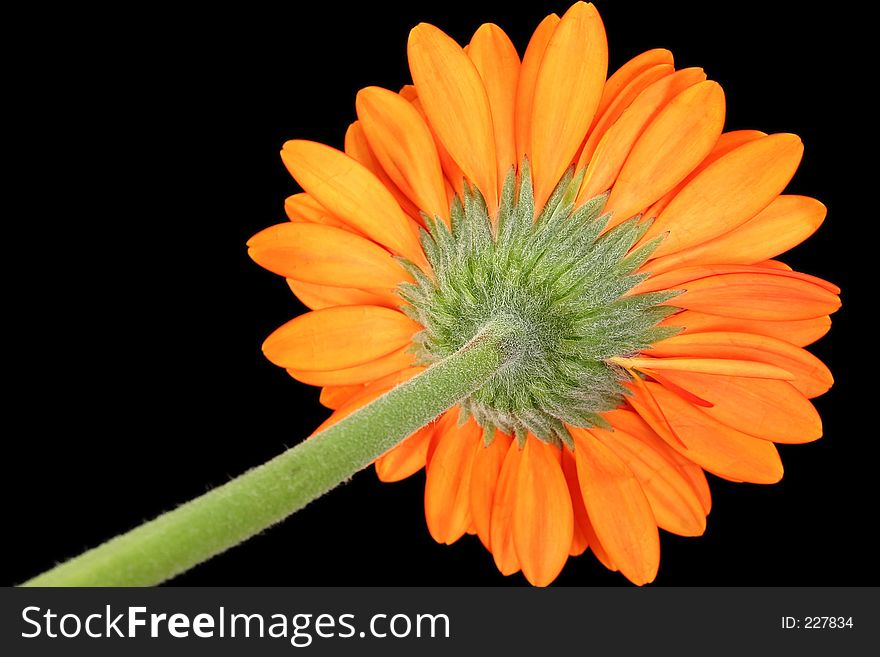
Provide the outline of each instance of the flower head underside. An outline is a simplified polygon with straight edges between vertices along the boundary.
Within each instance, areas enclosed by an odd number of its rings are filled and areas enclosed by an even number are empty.
[[[459,351],[490,322],[505,322],[517,333],[505,366],[447,411],[374,462],[380,479],[395,482],[425,468],[425,515],[432,538],[448,545],[471,533],[478,537],[505,576],[520,571],[536,586],[552,583],[570,556],[586,552],[639,585],[654,580],[660,562],[659,529],[683,536],[702,535],[712,505],[707,473],[731,481],[771,484],[784,472],[775,443],[806,443],[822,436],[822,421],[810,401],[834,383],[829,368],[804,348],[826,334],[840,302],[836,285],[794,270],[776,258],[812,235],[825,219],[825,206],[814,198],[783,193],[804,155],[797,135],[725,128],[725,91],[700,68],[678,68],[668,49],[646,50],[609,75],[606,32],[596,7],[578,1],[563,16],[549,15],[538,26],[521,56],[507,35],[493,23],[478,27],[466,49],[433,25],[419,24],[410,34],[407,51],[412,81],[398,91],[369,87],[357,93],[357,120],[347,128],[344,152],[307,140],[289,140],[281,151],[284,164],[303,189],[284,203],[289,219],[252,237],[249,252],[258,263],[283,277],[309,311],[280,327],[263,343],[264,354],[299,381],[321,387],[321,402],[333,411],[320,431]]]
[[[496,429],[525,441],[527,433],[551,443],[573,445],[567,426],[609,426],[600,414],[618,407],[629,390],[621,384],[631,377],[608,359],[632,355],[679,330],[657,324],[678,309],[662,304],[676,295],[675,291],[629,294],[647,275],[636,273],[663,237],[632,249],[651,224],[634,218],[603,233],[609,217],[602,212],[607,196],[601,195],[575,209],[574,201],[583,176],[567,172],[536,219],[531,175],[525,161],[517,184],[513,170],[507,175],[497,216],[491,219],[481,193],[468,185],[451,206],[449,226],[443,219],[424,217],[427,226],[420,238],[430,266],[428,272],[405,260],[405,266],[416,282],[402,284],[400,294],[409,304],[403,310],[426,329],[415,336],[412,344],[420,364],[430,365],[456,352],[489,322],[500,319],[517,326],[521,344],[509,365],[462,402],[463,419],[470,415],[483,427],[487,444],[494,438]]]

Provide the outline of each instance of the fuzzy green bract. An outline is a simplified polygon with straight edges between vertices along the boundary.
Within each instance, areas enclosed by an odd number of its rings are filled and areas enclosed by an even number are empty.
[[[486,443],[492,440],[496,428],[523,441],[528,432],[549,443],[572,442],[566,426],[608,426],[599,413],[618,407],[627,391],[622,384],[630,375],[607,360],[612,357],[628,357],[657,341],[675,334],[679,329],[658,326],[658,322],[678,309],[662,304],[676,295],[676,291],[625,295],[647,275],[633,273],[659,244],[660,237],[630,252],[651,223],[635,217],[603,233],[610,216],[602,213],[608,195],[600,195],[575,210],[574,201],[583,176],[567,172],[536,220],[528,161],[524,161],[518,181],[512,169],[506,178],[496,222],[491,223],[482,194],[465,183],[463,199],[457,197],[450,208],[450,227],[441,219],[424,216],[427,230],[421,230],[421,242],[433,272],[426,272],[404,258],[400,260],[416,282],[400,285],[399,294],[407,303],[403,310],[425,328],[415,336],[412,348],[421,364],[430,365],[458,351],[491,320],[501,320],[517,328],[516,350],[506,366],[461,403],[462,419],[470,415],[483,427]]]

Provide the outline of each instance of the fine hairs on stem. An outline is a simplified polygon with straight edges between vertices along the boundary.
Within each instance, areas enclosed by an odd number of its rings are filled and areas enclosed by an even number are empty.
[[[240,543],[280,521],[343,482],[474,391],[518,353],[516,327],[493,320],[458,351],[311,438],[233,480],[83,554],[25,582],[23,586],[146,586],[159,584]]]

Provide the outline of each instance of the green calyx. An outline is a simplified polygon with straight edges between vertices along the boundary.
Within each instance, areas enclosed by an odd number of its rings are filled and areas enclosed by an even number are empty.
[[[634,273],[661,241],[660,237],[630,252],[651,223],[633,218],[602,234],[610,215],[602,213],[608,195],[600,195],[578,208],[573,206],[583,175],[568,171],[536,220],[532,184],[527,159],[517,180],[513,170],[507,175],[496,220],[493,225],[480,191],[465,184],[464,199],[455,198],[450,211],[450,223],[424,216],[427,230],[421,231],[421,241],[433,272],[426,272],[404,258],[400,260],[416,281],[399,286],[399,294],[408,304],[403,310],[426,328],[414,337],[413,349],[421,364],[431,365],[455,353],[491,322],[504,322],[512,329],[511,355],[505,367],[461,402],[463,418],[471,415],[484,429],[487,445],[497,430],[516,435],[522,444],[528,431],[546,442],[572,444],[566,425],[586,427],[606,425],[600,414],[620,406],[629,374],[608,361],[614,357],[627,357],[678,331],[657,324],[678,309],[660,305],[677,295],[676,291],[625,295],[647,275]]]

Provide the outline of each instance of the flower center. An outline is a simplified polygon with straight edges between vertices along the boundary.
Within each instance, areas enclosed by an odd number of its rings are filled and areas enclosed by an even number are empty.
[[[484,429],[487,443],[492,440],[496,428],[524,440],[528,432],[549,443],[572,442],[566,426],[606,426],[600,414],[619,406],[626,391],[622,384],[629,375],[608,359],[629,356],[657,341],[675,334],[679,329],[658,326],[658,322],[678,309],[661,305],[677,293],[626,294],[647,275],[634,273],[659,243],[660,238],[632,250],[651,223],[631,219],[603,233],[610,216],[602,213],[607,195],[598,196],[575,210],[574,201],[583,176],[568,171],[536,220],[528,161],[524,161],[518,181],[512,170],[506,180],[496,221],[491,222],[481,192],[465,185],[463,199],[456,198],[450,209],[450,225],[428,217],[420,238],[433,272],[425,272],[409,261],[401,261],[417,282],[400,286],[399,294],[409,305],[403,309],[425,329],[414,337],[413,348],[420,363],[431,364],[459,350],[492,319],[511,323],[523,337],[510,364],[462,402],[463,416],[471,415]]]

